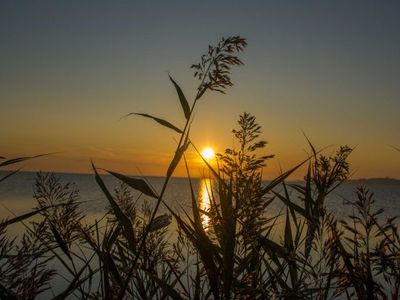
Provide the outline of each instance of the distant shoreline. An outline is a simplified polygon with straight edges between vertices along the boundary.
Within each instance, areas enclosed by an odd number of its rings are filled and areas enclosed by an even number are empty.
[[[355,178],[346,180],[346,182],[365,182],[372,183],[387,182],[385,183],[391,182],[395,184],[400,184],[400,178],[382,177],[372,177],[370,178]],[[94,173],[66,172],[51,172],[59,175],[66,175],[71,176],[76,175],[83,176],[85,175],[90,176],[94,176]],[[128,174],[124,175],[135,177],[144,177],[161,178],[165,178],[165,176],[157,175],[146,175]],[[24,171],[22,170],[17,173],[35,173],[42,172],[47,173],[52,171]],[[9,173],[15,170],[0,170],[0,174]],[[180,179],[187,179],[187,177],[181,176],[174,176],[171,178]],[[302,182],[302,180],[296,179],[292,180],[287,180],[293,182]],[[100,175],[108,176],[112,176],[111,174],[104,173]],[[197,177],[193,176],[192,179],[202,179],[202,177]],[[269,181],[272,179],[266,179],[262,181]]]

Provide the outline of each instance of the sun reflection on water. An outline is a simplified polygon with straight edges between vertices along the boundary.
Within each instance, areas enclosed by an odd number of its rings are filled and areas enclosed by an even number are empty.
[[[203,178],[200,183],[200,187],[198,191],[198,195],[199,207],[202,211],[208,212],[210,210],[211,188],[211,180],[208,178]],[[210,217],[202,212],[201,216],[202,224],[204,229],[206,230],[209,228],[210,224]]]

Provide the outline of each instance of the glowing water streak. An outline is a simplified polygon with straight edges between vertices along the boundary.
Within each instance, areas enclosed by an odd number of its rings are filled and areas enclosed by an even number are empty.
[[[200,183],[200,187],[198,191],[198,195],[199,207],[202,211],[209,212],[211,205],[211,180],[208,178],[203,178]],[[203,213],[201,215],[202,225],[205,230],[207,230],[210,225],[210,217]]]

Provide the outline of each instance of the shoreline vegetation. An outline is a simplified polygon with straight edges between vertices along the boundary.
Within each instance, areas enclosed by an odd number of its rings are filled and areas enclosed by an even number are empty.
[[[382,219],[383,210],[375,208],[375,198],[373,192],[363,185],[354,190],[355,200],[349,202],[349,217],[344,220],[337,218],[326,209],[326,198],[348,179],[351,170],[347,160],[353,149],[345,145],[337,148],[334,154],[327,156],[305,137],[309,150],[309,156],[271,181],[262,181],[262,171],[274,155],[268,154],[268,143],[261,138],[261,129],[254,116],[247,113],[240,115],[236,128],[232,130],[236,147],[218,154],[215,166],[203,159],[209,173],[210,183],[206,188],[208,208],[200,207],[189,165],[185,158],[185,152],[189,147],[201,155],[190,139],[190,130],[197,101],[205,101],[209,92],[223,93],[233,84],[230,77],[232,68],[243,64],[238,56],[248,44],[244,38],[235,36],[222,39],[216,46],[209,46],[199,63],[191,66],[199,83],[194,100],[189,102],[178,84],[169,74],[169,79],[176,90],[185,124],[182,129],[166,120],[144,113],[131,112],[124,117],[143,117],[156,122],[177,134],[178,143],[172,160],[166,171],[161,189],[157,190],[145,179],[126,175],[103,169],[92,162],[94,178],[109,204],[108,208],[98,220],[86,220],[78,190],[72,184],[63,182],[53,173],[38,173],[36,177],[34,198],[38,206],[30,212],[0,221],[0,299],[33,299],[43,297],[57,299],[323,299],[398,299],[400,291],[400,236],[397,217]],[[190,208],[172,209],[165,200],[165,192],[178,164],[185,164],[187,185],[191,192]],[[0,156],[0,169],[12,166],[39,156],[10,159]],[[120,183],[113,191],[107,186],[100,171],[116,178]],[[25,230],[17,237],[9,237],[6,232],[14,224],[21,224]],[[304,181],[288,181],[289,176],[301,167],[305,167]],[[168,240],[168,227],[173,219],[177,226],[177,239]],[[271,217],[269,208],[278,201],[284,209]],[[51,288],[55,279],[65,282],[60,291]],[[18,171],[0,176],[0,184]],[[161,205],[168,213],[159,213]]]

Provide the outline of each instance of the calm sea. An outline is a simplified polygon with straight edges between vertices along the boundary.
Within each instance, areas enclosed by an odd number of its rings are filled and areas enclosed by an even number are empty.
[[[366,180],[351,180],[345,183],[334,191],[328,198],[326,202],[328,209],[335,213],[339,218],[344,217],[351,211],[348,206],[344,204],[345,200],[355,200],[355,189],[361,185],[367,186],[374,194],[376,202],[376,208],[384,208],[385,212],[384,215],[390,217],[400,215],[400,180],[390,179],[368,179]],[[21,172],[12,176],[0,183],[0,220],[3,218],[21,214],[29,211],[37,205],[33,196],[35,189],[35,179],[36,173],[32,172]],[[106,211],[108,203],[105,197],[96,182],[93,175],[89,174],[64,174],[60,173],[56,175],[60,177],[62,183],[73,183],[80,193],[80,201],[82,201],[82,209],[89,215],[100,215]],[[169,205],[179,210],[185,209],[190,210],[191,201],[188,180],[185,178],[172,178],[166,191],[164,199]],[[207,188],[206,179],[193,179],[194,187],[199,198],[199,201],[206,201]],[[113,176],[107,175],[101,176],[111,192],[118,186],[118,181]],[[148,177],[147,179],[156,191],[160,191],[164,181],[164,177]],[[282,203],[277,200],[271,204],[270,209],[271,213],[278,212],[282,207]],[[150,204],[155,203],[155,199],[147,198]],[[0,172],[0,178],[6,174],[5,172]],[[161,206],[160,213],[166,212]],[[139,196],[138,192],[133,191],[133,193]]]
[[[351,180],[345,183],[329,196],[326,203],[329,210],[333,212],[338,218],[343,219],[352,212],[352,208],[344,204],[345,200],[355,200],[355,188],[361,185],[367,186],[375,195],[376,203],[376,208],[384,208],[385,211],[383,217],[400,216],[400,180],[384,179],[370,180]],[[20,172],[0,183],[0,219],[22,214],[31,211],[37,205],[33,196],[35,189],[35,173],[29,172]],[[81,209],[85,212],[88,222],[92,223],[95,219],[100,219],[107,210],[108,202],[96,182],[93,175],[87,174],[57,174],[63,183],[73,183],[80,192]],[[164,200],[172,207],[181,212],[185,209],[190,213],[191,200],[190,191],[187,178],[172,178],[167,189]],[[208,193],[209,183],[208,179],[194,179],[194,184],[200,207],[206,210],[209,202]],[[51,282],[52,290],[47,291],[38,298],[45,299],[62,291],[66,286],[66,281],[57,275]],[[111,192],[118,186],[118,181],[110,175],[102,175],[103,179]],[[276,200],[269,206],[267,214],[275,215],[281,211],[283,207],[282,203]],[[160,177],[148,177],[148,182],[159,192],[165,179]],[[6,229],[9,235],[13,235],[22,232],[24,228],[22,224],[15,224]],[[61,271],[62,267],[58,261],[52,261],[50,266]],[[177,225],[173,223],[169,227],[172,239]],[[160,207],[160,214],[166,212],[165,207]],[[155,199],[147,198],[150,204],[155,203]],[[203,224],[207,226],[208,221],[204,215]],[[7,173],[0,172],[0,178]],[[138,196],[138,192],[132,191]]]

